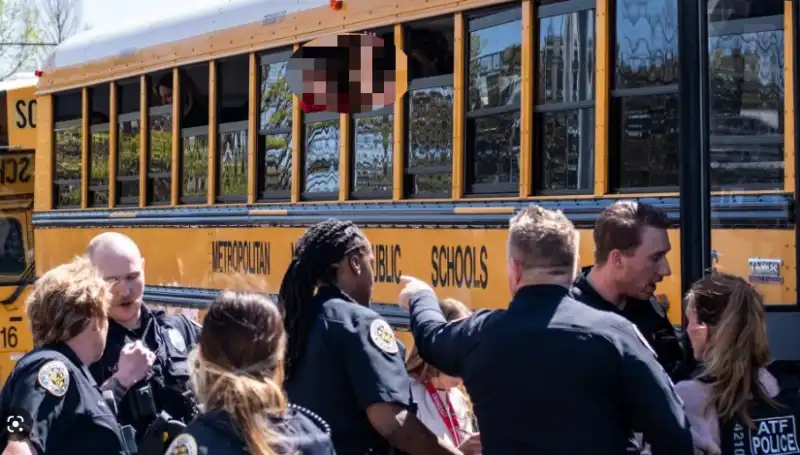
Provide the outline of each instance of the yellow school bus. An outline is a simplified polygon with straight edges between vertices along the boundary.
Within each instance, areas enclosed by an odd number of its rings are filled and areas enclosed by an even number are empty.
[[[146,259],[146,300],[200,317],[217,290],[224,288],[277,290],[298,236],[311,224],[332,217],[352,220],[364,227],[375,248],[375,305],[401,333],[408,323],[395,304],[401,273],[428,279],[440,295],[461,299],[473,308],[505,306],[510,297],[506,279],[505,227],[514,211],[534,201],[564,211],[582,231],[581,263],[593,263],[592,225],[601,210],[616,199],[633,198],[663,209],[675,223],[670,230],[672,274],[656,290],[673,323],[681,323],[679,123],[679,100],[677,0],[308,0],[280,3],[252,0],[235,2],[137,27],[92,30],[65,41],[52,54],[38,84],[38,154],[34,221],[37,275],[83,252],[90,238],[105,230],[123,231],[139,244]],[[796,343],[786,336],[798,329],[796,228],[791,209],[796,193],[795,14],[791,0],[750,0],[713,6],[709,20],[711,229],[716,267],[749,278],[764,294],[770,310],[770,329],[778,357],[797,356]],[[318,38],[344,32],[372,32],[397,49],[398,96],[393,106],[355,115],[318,112],[305,114],[286,81],[287,60],[297,48]]]
[[[34,154],[36,146],[36,85],[38,81],[34,74],[22,73],[0,82],[0,212],[0,244],[2,248],[0,259],[0,380],[5,381],[17,359],[32,347],[30,333],[24,321],[24,301],[29,289],[28,285],[35,277],[32,216],[34,193]]]

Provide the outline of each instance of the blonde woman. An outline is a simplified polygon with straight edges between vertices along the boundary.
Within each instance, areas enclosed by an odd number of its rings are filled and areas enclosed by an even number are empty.
[[[206,453],[210,454],[293,455],[334,455],[328,424],[312,412],[288,403],[282,388],[286,339],[282,317],[276,305],[264,296],[255,294],[224,292],[218,296],[206,315],[198,349],[192,353],[192,377],[203,412],[172,443],[166,453],[170,455]]]
[[[793,427],[800,412],[795,399],[784,400],[777,379],[767,370],[770,360],[762,296],[746,281],[736,276],[715,272],[696,282],[686,296],[687,333],[692,343],[693,353],[700,365],[696,378],[676,384],[676,390],[683,400],[691,427],[696,454],[715,455],[766,453],[799,453],[795,436],[798,428],[788,428],[785,423],[791,421]],[[784,445],[784,451],[769,451],[765,445]]]
[[[446,375],[425,362],[420,356],[417,350],[414,346],[406,359],[407,370],[411,379],[412,396],[417,406],[417,417],[439,438],[447,441],[466,455],[477,454],[481,451],[480,439],[473,425],[473,416],[469,400],[464,392],[461,379]],[[470,315],[470,310],[460,301],[448,298],[440,301],[440,307],[448,322],[464,318]]]

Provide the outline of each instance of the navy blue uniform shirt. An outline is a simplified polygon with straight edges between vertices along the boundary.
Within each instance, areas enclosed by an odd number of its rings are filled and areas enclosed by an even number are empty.
[[[390,444],[371,426],[365,411],[371,404],[388,403],[411,407],[410,383],[405,367],[402,347],[397,341],[391,327],[373,310],[358,304],[334,287],[323,287],[309,304],[316,315],[309,333],[305,351],[285,384],[290,401],[315,412],[330,425],[335,449],[338,455],[363,455],[373,450],[376,455],[390,452]]]
[[[73,351],[64,343],[35,349],[20,359],[3,387],[0,399],[0,416],[7,427],[0,438],[0,448],[4,447],[4,442],[8,440],[8,427],[22,429],[39,455],[75,455],[90,452],[106,455],[127,454],[126,445],[116,418],[106,404],[99,388],[86,367]]]
[[[153,369],[148,377],[131,387],[118,407],[119,422],[123,425],[132,425],[136,431],[137,440],[141,438],[154,418],[137,418],[134,390],[148,384],[152,389],[156,412],[165,411],[173,418],[188,423],[194,415],[190,415],[192,403],[181,395],[192,395],[189,383],[188,354],[198,343],[201,330],[201,326],[182,315],[170,315],[161,310],[151,309],[142,304],[141,323],[138,329],[130,330],[110,319],[106,348],[100,361],[90,366],[90,370],[97,383],[101,385],[115,373],[122,349],[126,344],[139,340],[157,356]]]
[[[632,427],[638,429],[652,445],[652,455],[693,455],[693,446],[682,404],[666,374],[630,322],[615,314],[596,310],[572,299],[567,288],[555,285],[520,287],[507,310],[478,310],[464,320],[446,323],[435,295],[429,291],[419,292],[411,298],[411,326],[416,345],[422,358],[446,374],[462,378],[472,401],[479,422],[484,455],[542,454],[555,455],[624,455]]]
[[[172,443],[164,455],[206,454],[245,455],[250,454],[241,431],[226,411],[216,410],[200,414]],[[273,448],[278,454],[307,455],[335,455],[327,423],[310,411],[290,405],[288,412],[281,418],[267,417],[271,430],[279,436],[280,440]]]
[[[688,345],[682,342],[677,335],[675,329],[665,314],[657,312],[652,302],[648,301],[629,299],[623,309],[606,300],[596,291],[587,278],[592,267],[586,267],[575,283],[572,290],[573,297],[577,300],[599,310],[608,311],[618,314],[635,324],[651,346],[656,352],[659,362],[675,383],[688,378],[693,366],[690,360],[691,352],[686,349]]]

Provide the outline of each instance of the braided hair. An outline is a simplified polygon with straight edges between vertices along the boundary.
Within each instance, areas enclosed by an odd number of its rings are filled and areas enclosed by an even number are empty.
[[[335,271],[332,266],[350,254],[366,245],[364,236],[353,222],[331,219],[312,226],[301,236],[296,245],[293,258],[284,275],[278,297],[279,304],[284,314],[284,324],[288,339],[285,371],[287,378],[291,377],[293,368],[304,351],[314,314],[309,307],[318,283],[334,285]]]

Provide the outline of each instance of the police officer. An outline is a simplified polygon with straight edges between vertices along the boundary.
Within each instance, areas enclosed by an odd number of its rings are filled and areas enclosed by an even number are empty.
[[[203,453],[237,455],[274,455],[278,453],[304,455],[334,455],[328,424],[310,411],[288,403],[282,388],[286,339],[282,316],[277,306],[263,295],[245,293],[223,292],[215,300],[204,319],[204,329],[197,352],[192,354],[192,376],[204,410],[170,446],[166,455],[177,455]]]
[[[114,299],[109,310],[110,324],[106,348],[100,361],[91,366],[92,375],[105,389],[112,390],[119,401],[119,422],[133,426],[136,431],[137,442],[141,442],[148,429],[164,411],[170,419],[188,423],[198,411],[189,383],[188,354],[198,341],[201,327],[183,315],[170,315],[161,310],[149,309],[142,301],[145,280],[143,267],[144,261],[135,243],[129,237],[113,232],[99,234],[89,243],[88,256],[110,284]],[[146,349],[154,353],[151,371],[143,378],[121,377],[120,353],[129,348],[132,342],[137,349]]]
[[[694,283],[686,296],[687,332],[692,341],[693,353],[701,365],[695,378],[679,382],[676,389],[686,404],[686,409],[692,428],[696,453],[729,455],[792,454],[800,453],[797,423],[800,419],[800,399],[798,395],[797,370],[793,374],[771,362],[766,328],[763,298],[754,287],[742,278],[722,273],[712,273]]]
[[[111,297],[104,281],[86,258],[81,258],[50,270],[37,281],[26,303],[35,348],[20,359],[4,385],[0,399],[0,415],[5,429],[0,437],[0,448],[4,448],[3,454],[50,455],[86,453],[88,447],[99,454],[128,454],[126,442],[121,429],[105,402],[100,390],[86,367],[100,358],[104,349],[108,329],[107,312]]]
[[[671,247],[667,233],[668,221],[666,216],[654,208],[645,204],[627,200],[613,203],[600,214],[593,231],[595,246],[595,266],[585,268],[573,286],[573,298],[597,309],[614,312],[633,322],[656,352],[660,363],[675,382],[685,378],[691,372],[692,363],[686,342],[679,339],[662,306],[655,300],[654,295],[657,284],[672,273],[666,256]]]
[[[482,448],[485,455],[541,453],[572,455],[617,455],[624,454],[633,424],[651,441],[653,455],[691,455],[693,451],[691,437],[682,405],[654,354],[630,322],[611,312],[598,311],[572,299],[569,291],[578,270],[579,235],[570,221],[561,213],[530,205],[511,218],[508,242],[508,279],[513,298],[507,310],[480,310],[463,320],[447,323],[432,289],[420,280],[405,277],[407,284],[400,297],[400,304],[411,311],[411,327],[416,346],[423,359],[447,375],[461,377],[474,404],[475,412],[480,423]]]
[[[288,337],[285,385],[290,401],[314,412],[330,424],[335,449],[338,455],[392,454],[392,447],[413,455],[458,454],[458,450],[443,445],[417,418],[411,404],[410,385],[400,347],[389,324],[369,307],[374,279],[372,247],[364,235],[353,223],[330,220],[312,226],[297,242],[294,256],[284,276],[279,295]]]

